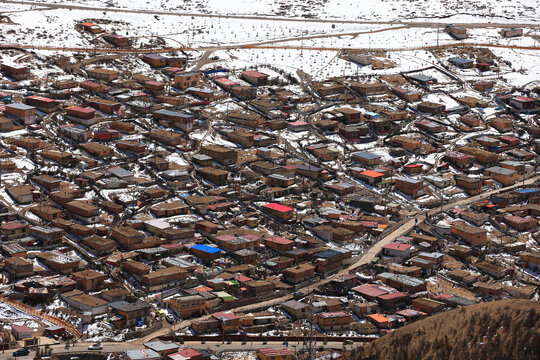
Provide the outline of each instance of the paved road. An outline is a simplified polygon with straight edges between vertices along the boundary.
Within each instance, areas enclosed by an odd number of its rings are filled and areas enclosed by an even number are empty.
[[[358,20],[319,19],[294,18],[273,16],[239,15],[229,14],[225,15],[206,13],[180,12],[157,10],[131,9],[111,7],[106,7],[92,6],[80,4],[46,3],[33,1],[15,0],[2,0],[2,2],[8,3],[39,6],[43,7],[67,9],[80,10],[86,10],[127,13],[175,16],[183,16],[209,18],[222,18],[241,19],[271,21],[287,21],[311,23],[351,24],[383,24],[387,25],[396,24],[409,24],[420,27],[443,27],[449,22],[439,21],[429,21],[429,19],[425,19],[421,21],[380,21]],[[458,23],[464,26],[481,28],[488,27],[502,27],[507,28],[537,26],[539,25],[533,21],[529,23],[493,23],[489,22],[485,23],[463,23],[452,21],[454,23]],[[10,13],[8,11],[3,13]]]
[[[191,347],[197,350],[208,350],[214,353],[220,351],[224,352],[245,351],[255,351],[261,348],[283,348],[287,347],[281,341],[272,342],[270,341],[266,344],[259,342],[247,342],[245,345],[240,342],[234,342],[230,344],[219,341],[206,342],[204,345],[199,341],[187,341],[183,345]],[[127,350],[133,350],[142,349],[143,345],[139,343],[126,342],[118,343],[102,343],[103,351],[91,351],[95,353],[121,353]],[[51,346],[54,354],[60,354],[82,352],[88,352],[88,346],[93,343],[78,343],[68,349],[66,349],[64,344],[54,345]],[[329,342],[326,344],[319,342],[314,345],[328,349],[344,349],[344,342]],[[295,342],[289,341],[288,348],[294,351],[304,351],[305,348],[302,342]],[[12,354],[17,349],[11,349],[0,354],[0,360],[7,360],[13,358]],[[28,356],[20,357],[16,358],[20,360],[33,360],[36,351],[32,351]],[[347,349],[352,349],[352,347],[362,345],[359,343],[346,345]]]

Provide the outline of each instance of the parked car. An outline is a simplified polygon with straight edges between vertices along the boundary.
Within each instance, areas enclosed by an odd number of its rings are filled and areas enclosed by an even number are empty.
[[[26,348],[21,348],[17,350],[13,353],[14,358],[15,357],[21,356],[25,356],[29,355],[29,350]]]
[[[165,317],[168,323],[173,324],[175,321],[175,319],[173,315],[169,314],[168,313]]]
[[[302,291],[298,291],[293,294],[293,298],[296,300],[300,299],[304,297],[304,293]]]
[[[36,131],[42,129],[41,125],[37,124],[30,124],[32,125],[28,125],[28,129],[34,131]]]
[[[102,350],[103,348],[103,347],[100,343],[96,343],[94,344],[93,344],[89,346],[88,345],[88,350]]]

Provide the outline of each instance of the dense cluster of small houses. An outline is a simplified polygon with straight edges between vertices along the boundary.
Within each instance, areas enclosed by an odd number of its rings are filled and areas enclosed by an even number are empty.
[[[448,56],[446,63],[392,77],[340,78],[284,84],[272,70],[208,67],[201,71],[187,54],[162,55],[158,53],[103,60],[72,73],[64,72],[29,90],[29,79],[36,80],[34,64],[2,63],[3,79],[11,83],[0,91],[0,226],[4,295],[27,304],[60,302],[79,316],[81,329],[99,320],[110,322],[114,334],[160,322],[161,311],[167,311],[175,321],[190,319],[190,330],[197,334],[282,333],[306,335],[311,325],[321,334],[377,336],[431,313],[502,297],[531,298],[537,296],[540,255],[538,242],[539,190],[537,183],[507,189],[538,174],[540,88],[508,89],[498,80],[466,82],[461,75],[474,71],[496,75],[497,60]],[[145,344],[144,357],[140,351],[125,351],[128,359],[203,359],[209,356],[179,345],[159,341]],[[368,264],[342,272],[373,244],[424,212],[427,220],[385,245]],[[277,306],[250,313],[235,311],[236,307],[259,303],[284,295],[290,298]],[[259,359],[292,359],[294,354],[287,350],[259,349]],[[115,46],[129,46],[128,38],[110,33],[103,38]],[[462,206],[458,201],[499,189],[503,190]],[[321,284],[312,294],[301,290],[339,272],[339,276]],[[100,33],[99,25],[80,23],[83,30]],[[467,35],[458,27],[446,29],[455,37]],[[438,212],[433,210],[455,202],[457,206]],[[127,72],[124,61],[135,68]],[[360,57],[365,66],[369,55]]]

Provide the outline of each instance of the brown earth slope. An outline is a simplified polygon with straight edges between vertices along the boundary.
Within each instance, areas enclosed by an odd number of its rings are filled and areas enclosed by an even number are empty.
[[[399,329],[369,344],[361,349],[357,359],[393,359],[397,360],[422,359],[444,359],[448,360],[459,359],[540,359],[540,302],[525,300],[503,300],[487,303],[483,303],[453,310],[430,317]]]

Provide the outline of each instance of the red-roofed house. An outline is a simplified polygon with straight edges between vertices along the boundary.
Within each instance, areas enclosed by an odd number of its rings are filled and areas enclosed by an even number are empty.
[[[0,227],[0,240],[7,241],[14,240],[25,237],[27,233],[28,224],[19,221],[15,221],[10,223],[3,223]]]
[[[326,330],[335,330],[348,329],[353,321],[352,315],[348,312],[340,311],[338,312],[323,312],[317,314],[317,323],[321,329]]]
[[[251,84],[260,86],[261,85],[266,85],[269,75],[256,71],[248,71],[250,70],[242,72],[241,77],[244,80]]]
[[[376,183],[381,183],[384,179],[384,175],[381,173],[374,171],[370,170],[366,170],[359,173],[358,172],[358,177],[363,181],[371,185],[378,184]]]
[[[383,246],[383,254],[387,256],[398,257],[406,257],[410,256],[410,253],[412,245],[408,244],[405,244],[393,242]]]
[[[178,352],[168,355],[167,359],[172,360],[201,360],[203,355],[199,352],[191,348],[187,347],[182,347],[178,349]]]
[[[234,277],[234,280],[238,281],[240,283],[246,283],[253,280],[253,279],[247,276],[240,274],[239,274]]]
[[[380,329],[382,329],[389,328],[390,322],[390,320],[386,317],[381,314],[375,313],[377,314],[374,314],[368,315],[368,320],[369,320]]]
[[[296,132],[300,132],[309,130],[311,127],[311,126],[308,122],[302,121],[298,120],[300,121],[298,121],[287,123],[287,128],[292,131]]]
[[[387,294],[388,294],[388,291],[381,288],[375,285],[369,284],[365,284],[352,288],[353,291],[357,293],[364,298],[368,300],[373,300],[380,296]]]
[[[90,119],[94,117],[95,115],[95,110],[92,108],[88,107],[86,108],[78,106],[72,106],[65,109],[67,114],[71,116],[72,116],[85,119]]]
[[[33,330],[27,326],[23,325],[13,325],[11,326],[12,330],[11,331],[13,335],[17,340],[21,340],[23,339],[32,337],[33,333]]]
[[[219,321],[221,329],[222,329],[223,333],[235,332],[239,330],[240,326],[240,321],[241,317],[237,315],[230,311],[225,311],[212,314],[212,317]]]
[[[410,297],[408,293],[402,292],[393,292],[395,293],[390,293],[378,296],[377,300],[382,307],[389,309],[397,306],[406,304],[409,301]]]
[[[95,34],[101,33],[103,31],[98,25],[88,22],[82,22],[84,23],[80,23],[81,28],[84,30],[92,33]]]
[[[410,164],[404,166],[403,169],[404,172],[411,175],[416,174],[420,174],[422,170],[423,166],[420,164]]]
[[[523,97],[515,97],[508,100],[509,104],[514,107],[521,110],[528,109],[532,109],[536,108],[536,100],[532,98],[521,96]]]
[[[257,352],[257,358],[260,360],[291,360],[295,359],[295,355],[294,354],[291,350],[285,349],[263,348],[264,349],[259,349]]]
[[[221,78],[216,78],[214,81],[216,84],[226,90],[230,90],[230,88],[236,85],[237,85],[237,83],[225,77],[219,77]]]
[[[58,102],[56,100],[44,97],[38,96],[31,96],[26,99],[27,104],[28,104],[35,107],[44,112],[48,113],[52,112],[56,110],[58,106]]]
[[[282,220],[289,221],[293,219],[295,215],[294,209],[280,204],[274,203],[268,203],[270,204],[263,205],[262,208],[263,210],[272,215],[273,215]]]
[[[294,245],[294,241],[276,236],[272,236],[264,239],[264,244],[268,247],[281,251],[288,251],[293,249]]]
[[[535,218],[529,217],[523,217],[512,215],[508,215],[504,217],[505,224],[506,223],[516,229],[522,231],[528,230],[533,228],[537,225],[537,221]]]

